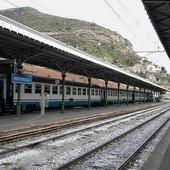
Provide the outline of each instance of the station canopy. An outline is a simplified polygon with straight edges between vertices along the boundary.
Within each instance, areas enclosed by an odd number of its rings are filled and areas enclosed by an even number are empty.
[[[169,58],[170,58],[170,0],[142,0],[143,3],[153,25],[166,51]]]
[[[16,59],[18,65],[21,65],[23,63],[27,63],[31,64],[45,67],[60,71],[63,75],[67,72],[84,76],[102,79],[106,81],[112,81],[116,82],[130,85],[155,91],[164,92],[168,90],[160,86],[136,75],[126,71],[116,66],[102,60],[96,57],[79,50],[57,40],[32,29],[14,21],[5,17],[0,15],[0,57],[8,59]]]

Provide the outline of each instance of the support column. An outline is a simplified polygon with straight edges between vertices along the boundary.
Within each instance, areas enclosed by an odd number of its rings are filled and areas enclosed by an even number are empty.
[[[135,104],[135,95],[136,87],[134,85],[134,94],[133,98],[134,96],[133,101],[134,99],[133,103]]]
[[[62,74],[62,98],[61,109],[61,113],[64,113],[65,105],[65,100],[64,102],[65,98],[64,95],[65,97],[65,80],[66,74],[64,74],[66,73]]]
[[[129,85],[127,83],[127,90],[126,88],[127,95],[127,99],[126,103],[128,106],[129,101],[128,103],[129,96],[128,89],[129,89]]]
[[[1,105],[2,115],[4,115],[6,111],[6,101],[7,87],[6,79],[5,76],[2,80],[2,91],[3,89],[2,94],[2,99],[0,98]],[[0,95],[0,97],[1,97],[1,96]]]
[[[18,84],[18,98],[16,108],[17,117],[19,117],[21,114],[21,84]],[[23,73],[22,72],[23,66],[20,64],[18,64],[17,68],[18,70],[17,71],[19,75]]]
[[[18,84],[18,98],[16,107],[17,111],[16,109],[17,115],[18,118],[21,114],[21,84]]]
[[[156,92],[155,90],[153,94],[154,96],[154,103],[156,101],[155,97],[156,99]]]
[[[88,78],[88,108],[90,111],[91,103],[91,99],[90,101],[91,93],[91,78]]]
[[[120,83],[118,83],[118,95],[117,102],[117,106],[120,106]]]
[[[141,88],[139,88],[139,105],[141,102]]]
[[[7,87],[6,79],[4,77],[3,82],[3,98],[6,100]]]
[[[151,94],[152,98],[150,102],[153,102],[154,98],[153,100],[153,91],[151,89]]]
[[[145,94],[146,91],[144,87],[144,104],[146,102],[145,100],[146,92]]]
[[[149,102],[149,97],[150,95],[149,90],[148,88],[147,100],[148,104]]]
[[[105,108],[107,108],[107,89],[108,81],[105,81]]]

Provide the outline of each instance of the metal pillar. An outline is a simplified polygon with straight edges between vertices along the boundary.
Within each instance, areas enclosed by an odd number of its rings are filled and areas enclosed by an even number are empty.
[[[65,93],[65,80],[66,74],[62,74],[62,98],[61,109],[61,113],[64,113],[65,105],[64,99]]]
[[[18,84],[18,99],[16,108],[17,110],[16,109],[17,115],[18,118],[21,114],[21,84]],[[23,67],[21,63],[20,62],[17,66],[17,71],[19,75],[23,73],[22,72]]]
[[[141,102],[141,88],[139,88],[139,105]]]
[[[144,104],[145,102],[145,94],[146,96],[145,92],[146,92],[144,87]]]
[[[19,117],[21,114],[21,84],[18,84],[18,98],[16,108],[17,117]]]
[[[149,90],[148,88],[147,100],[148,104],[149,102]]]
[[[117,106],[120,106],[120,83],[118,83],[118,95],[117,102]]]
[[[152,98],[150,102],[153,102],[154,98],[153,100],[153,91],[151,89],[151,92]]]
[[[135,95],[136,87],[134,85],[134,99],[133,103],[135,104]]]
[[[6,80],[4,77],[3,82],[3,98],[6,100],[7,87]]]
[[[90,99],[91,95],[91,78],[88,78],[88,108],[90,111],[91,103]]]
[[[128,96],[129,95],[128,91],[129,85],[127,83],[127,90],[126,88],[127,92],[126,90],[127,94],[127,98],[126,104],[128,105],[129,102],[128,101],[129,97]]]
[[[105,81],[105,108],[107,108],[107,89],[108,81]]]

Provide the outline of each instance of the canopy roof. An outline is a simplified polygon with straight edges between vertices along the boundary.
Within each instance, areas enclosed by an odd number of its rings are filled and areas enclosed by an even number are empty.
[[[170,59],[170,1],[168,0],[142,0],[143,3],[147,12],[154,27],[167,53]]]
[[[120,68],[91,55],[79,50],[48,36],[41,33],[23,25],[7,18],[3,16],[0,16],[0,56],[4,58],[11,59],[16,59],[19,65],[23,63],[28,63],[41,66],[50,68],[52,69],[61,71],[63,74],[67,72],[86,76],[91,77],[103,79],[106,81],[113,81],[130,85],[148,89],[162,92],[168,90],[147,80],[138,76],[128,72]]]

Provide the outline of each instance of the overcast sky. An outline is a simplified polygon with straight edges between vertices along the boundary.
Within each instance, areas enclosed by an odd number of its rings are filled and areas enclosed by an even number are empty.
[[[25,6],[29,6],[37,9],[42,12],[62,17],[78,19],[93,22],[106,28],[116,31],[120,34],[125,38],[126,38],[132,43],[134,51],[155,51],[159,50],[162,51],[164,50],[158,38],[142,4],[141,0],[0,0],[0,10],[5,9]],[[157,64],[166,68],[170,74],[170,61],[166,54],[162,52],[158,53],[149,54],[149,52],[144,54],[139,52],[139,55],[146,56],[147,54],[147,58]]]

